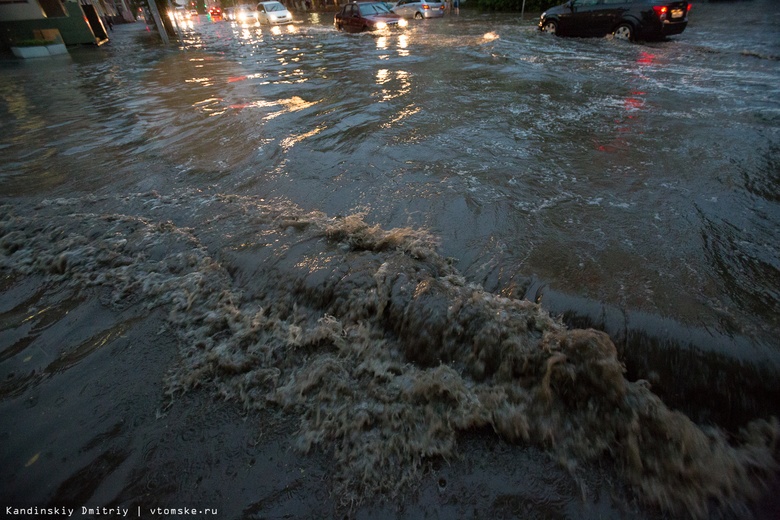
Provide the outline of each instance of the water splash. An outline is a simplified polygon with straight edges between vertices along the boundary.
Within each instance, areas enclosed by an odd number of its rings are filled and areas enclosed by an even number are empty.
[[[181,358],[165,380],[171,406],[181,394],[200,388],[242,404],[248,410],[275,407],[300,417],[299,448],[329,452],[335,462],[334,487],[345,504],[354,504],[376,493],[396,494],[417,480],[428,461],[458,456],[458,433],[487,426],[507,440],[544,446],[573,472],[579,462],[611,458],[644,500],[672,512],[706,517],[710,501],[737,510],[745,500],[756,498],[777,470],[779,424],[775,418],[753,420],[733,440],[716,428],[703,428],[666,406],[643,381],[629,381],[610,337],[594,330],[569,330],[533,302],[501,297],[465,280],[436,250],[436,237],[417,229],[371,226],[358,214],[335,218],[316,212],[305,212],[287,202],[193,192],[175,196],[148,194],[119,197],[87,197],[46,201],[31,211],[9,204],[0,208],[0,268],[11,275],[45,274],[51,281],[76,289],[93,285],[110,289],[109,305],[163,307],[180,340]]]

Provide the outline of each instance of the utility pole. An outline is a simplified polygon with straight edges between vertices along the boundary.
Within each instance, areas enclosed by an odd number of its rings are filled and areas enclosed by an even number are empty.
[[[155,0],[146,0],[153,18],[163,41],[166,45],[170,44],[169,38],[162,20]]]

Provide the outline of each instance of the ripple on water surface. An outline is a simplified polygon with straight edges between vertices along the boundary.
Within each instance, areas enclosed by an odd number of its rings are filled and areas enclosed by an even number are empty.
[[[8,62],[14,73],[0,75],[3,211],[1,240],[4,283],[1,367],[5,410],[42,410],[48,403],[25,400],[49,389],[76,388],[60,395],[92,395],[99,422],[88,422],[108,440],[135,435],[135,429],[114,428],[92,375],[123,372],[115,357],[148,348],[160,363],[132,365],[147,377],[149,402],[158,403],[162,378],[171,396],[199,386],[263,414],[283,409],[297,423],[299,447],[324,452],[336,462],[335,485],[346,499],[416,481],[429,470],[437,473],[436,494],[459,489],[434,463],[462,453],[472,431],[495,431],[504,439],[534,444],[555,453],[565,467],[610,456],[630,484],[651,502],[704,515],[708,498],[734,506],[761,490],[754,482],[775,472],[777,341],[778,212],[774,152],[778,147],[777,62],[765,42],[731,35],[716,6],[698,6],[689,31],[669,42],[628,46],[616,41],[551,38],[507,15],[467,15],[417,24],[404,34],[344,36],[314,17],[285,32],[200,22],[188,27],[183,48],[161,48],[132,27],[117,25],[111,46],[72,50],[69,58],[35,68]],[[77,461],[92,457],[105,480],[138,457],[155,460],[152,447],[97,452],[98,440]],[[180,360],[167,359],[145,327],[176,336]],[[97,489],[85,472],[67,481],[57,496]],[[143,472],[133,478],[158,490],[175,485]],[[11,436],[15,444],[28,462],[41,448]],[[211,435],[214,425],[184,432],[182,443]],[[501,511],[525,505],[505,495]]]

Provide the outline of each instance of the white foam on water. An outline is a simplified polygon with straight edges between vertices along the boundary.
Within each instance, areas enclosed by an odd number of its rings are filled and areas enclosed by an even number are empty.
[[[181,394],[200,389],[239,403],[249,411],[272,407],[300,417],[299,448],[328,452],[334,460],[334,489],[347,505],[377,493],[397,494],[417,480],[428,461],[458,456],[458,433],[487,426],[509,441],[543,446],[573,471],[579,462],[610,458],[643,500],[672,512],[707,517],[711,501],[736,510],[745,500],[756,498],[777,469],[779,423],[776,418],[756,418],[733,440],[717,428],[703,428],[665,405],[643,381],[628,381],[614,345],[607,335],[593,330],[569,330],[535,303],[498,296],[467,280],[436,252],[436,239],[422,229],[373,227],[359,214],[335,218],[316,212],[305,212],[288,203],[192,191],[169,197],[154,193],[50,200],[33,209],[11,204],[0,207],[0,269],[15,276],[37,274],[73,288],[96,286],[110,289],[110,305],[168,309],[168,321],[180,340],[180,359],[166,378],[167,397],[173,406]]]

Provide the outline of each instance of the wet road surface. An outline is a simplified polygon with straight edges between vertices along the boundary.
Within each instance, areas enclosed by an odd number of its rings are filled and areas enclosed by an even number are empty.
[[[562,39],[543,34],[517,16],[464,13],[383,35],[337,33],[328,14],[311,15],[280,31],[200,19],[184,29],[182,46],[160,47],[141,23],[115,27],[112,44],[41,63],[0,63],[3,224],[2,370],[3,466],[11,467],[4,497],[13,502],[122,504],[133,509],[195,498],[202,508],[218,503],[228,517],[307,512],[359,498],[359,460],[374,460],[377,467],[361,469],[367,487],[393,497],[399,481],[413,511],[477,511],[476,517],[525,511],[542,516],[655,515],[611,480],[611,466],[592,468],[594,442],[630,470],[631,455],[609,444],[631,440],[624,419],[603,420],[616,386],[590,389],[605,400],[594,424],[577,402],[544,412],[534,408],[564,354],[581,381],[594,368],[568,351],[577,341],[559,339],[549,358],[535,361],[537,341],[563,329],[515,303],[527,298],[571,326],[607,331],[631,381],[646,378],[663,401],[700,423],[735,430],[777,414],[780,217],[777,168],[780,67],[780,16],[770,2],[695,5],[687,31],[671,41],[634,45],[604,39]],[[623,472],[636,493],[664,506],[696,510],[698,497],[654,497],[651,481]],[[518,439],[588,468],[573,478]],[[721,470],[740,496],[710,493],[739,516],[741,495],[752,495]],[[373,442],[401,429],[405,443],[390,457]],[[506,358],[518,355],[534,368],[506,376]],[[576,442],[549,441],[548,424],[561,425]],[[492,478],[484,458],[493,456],[503,478]],[[770,425],[742,446],[778,430]],[[515,482],[522,490],[501,490],[501,482]],[[631,383],[627,395],[649,398]],[[516,474],[516,459],[534,476]],[[395,460],[411,471],[388,472]],[[489,337],[522,338],[493,345]],[[391,414],[388,399],[406,403]],[[773,505],[750,506],[760,515]],[[738,23],[728,13],[744,8]],[[651,424],[671,424],[654,415]]]

